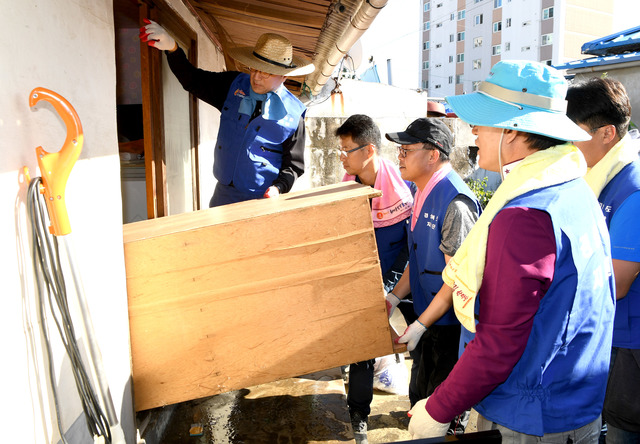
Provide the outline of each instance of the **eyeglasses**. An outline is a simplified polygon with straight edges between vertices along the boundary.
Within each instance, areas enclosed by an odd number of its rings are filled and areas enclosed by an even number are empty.
[[[397,148],[398,153],[399,157],[405,158],[406,157],[408,152],[418,151],[425,150],[434,150],[434,148],[428,146],[424,146],[421,148],[410,149],[406,149],[403,145],[398,145]]]
[[[593,128],[589,129],[590,134],[591,133],[594,133],[598,131],[601,128],[609,125],[610,124],[606,124]]]
[[[345,157],[350,153],[361,149],[366,147],[370,145],[370,143],[368,143],[363,145],[362,145],[352,149],[345,150],[341,147],[339,147],[339,154],[340,156],[344,155]]]
[[[259,78],[263,79],[267,79],[271,77],[273,75],[253,68],[249,68],[250,73],[254,75]]]

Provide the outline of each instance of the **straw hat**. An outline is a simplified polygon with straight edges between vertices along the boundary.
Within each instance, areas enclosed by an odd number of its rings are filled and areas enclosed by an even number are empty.
[[[567,103],[565,99],[568,87],[566,80],[558,70],[539,62],[511,60],[496,63],[485,81],[481,82],[476,92],[464,95],[446,97],[447,101],[460,118],[471,125],[495,127],[539,134],[564,141],[582,141],[591,139],[591,135],[584,131],[566,116]]]
[[[313,64],[304,58],[294,55],[291,43],[288,39],[280,35],[272,33],[265,33],[259,37],[254,47],[237,47],[229,50],[229,55],[236,60],[251,68],[274,75],[295,76],[305,75],[313,72],[315,68]]]

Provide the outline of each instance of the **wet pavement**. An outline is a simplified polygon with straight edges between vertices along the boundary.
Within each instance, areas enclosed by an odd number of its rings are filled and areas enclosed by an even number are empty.
[[[353,442],[353,436],[346,407],[346,398],[340,369],[332,369],[327,371],[274,382],[180,404],[174,414],[171,422],[167,429],[163,443],[172,444],[184,443],[205,444],[275,443],[282,444],[313,443],[338,443]],[[203,424],[203,436],[190,436],[189,430],[192,424]]]
[[[177,406],[161,442],[165,444],[241,444],[264,443],[287,444],[309,443],[314,444],[355,443],[351,427],[346,400],[346,393],[340,370],[336,369],[284,380],[183,403]],[[408,397],[375,390],[369,418],[368,444],[378,444],[409,440],[411,436],[407,430],[409,419],[406,414],[410,406]],[[202,436],[191,436],[190,430],[193,424],[202,424]],[[473,410],[466,433],[474,432],[476,415]],[[411,361],[406,353],[405,365],[410,369]]]
[[[304,443],[317,444],[355,443],[346,401],[346,390],[340,367],[321,372],[260,385],[176,405],[175,410],[160,442],[164,444],[248,444],[259,443],[292,444]],[[409,419],[406,414],[410,406],[408,395],[399,395],[375,390],[369,418],[368,442],[374,444],[411,440],[407,430]],[[393,317],[392,322],[397,331],[404,332],[404,320]],[[475,415],[473,411],[467,432],[475,431]],[[409,354],[405,353],[405,366],[409,372],[412,363]],[[192,436],[200,430],[191,427],[201,426],[201,436]]]

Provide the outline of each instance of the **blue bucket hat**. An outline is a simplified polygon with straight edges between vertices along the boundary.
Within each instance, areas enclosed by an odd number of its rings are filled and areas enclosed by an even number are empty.
[[[445,97],[459,118],[471,125],[494,127],[538,134],[565,141],[581,141],[590,140],[591,136],[579,127],[565,115],[567,103],[565,99],[568,85],[561,73],[553,67],[538,62],[509,60],[496,63],[485,81],[481,82],[476,92],[464,95]]]

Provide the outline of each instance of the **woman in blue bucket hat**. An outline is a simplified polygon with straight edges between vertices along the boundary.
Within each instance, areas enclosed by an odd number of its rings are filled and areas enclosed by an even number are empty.
[[[587,140],[591,137],[565,115],[567,84],[562,75],[552,67],[532,61],[501,61],[495,65],[487,78],[474,93],[446,98],[456,115],[474,127],[480,167],[501,173],[503,181],[462,245],[442,273],[447,290],[439,293],[428,309],[437,318],[440,308],[452,303],[463,328],[476,333],[451,373],[429,398],[420,401],[410,412],[409,430],[415,439],[444,435],[452,418],[472,406],[478,411],[478,431],[498,429],[504,442],[597,443],[600,430],[600,418],[607,380],[614,311],[614,295],[609,240],[600,209],[592,192],[582,177],[586,171],[585,159],[571,142]]]

